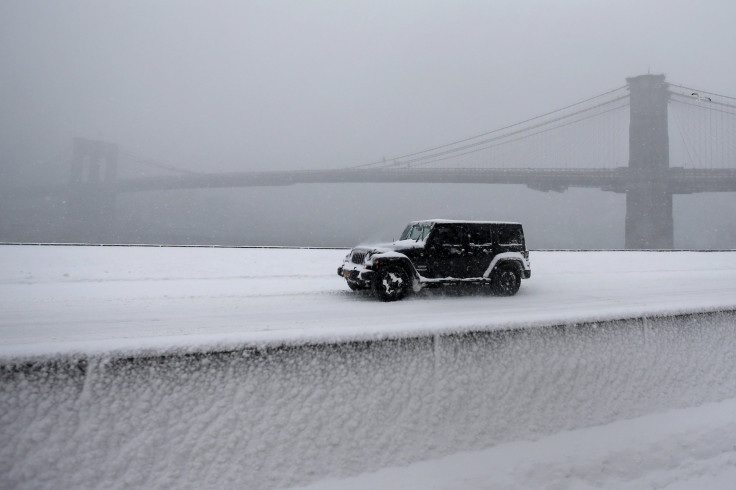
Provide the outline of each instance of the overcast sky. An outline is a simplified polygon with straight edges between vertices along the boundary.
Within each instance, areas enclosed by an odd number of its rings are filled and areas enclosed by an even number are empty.
[[[47,160],[65,148],[76,135],[119,143],[124,150],[189,168],[235,170],[339,167],[367,163],[470,136],[531,117],[625,84],[625,77],[648,73],[666,73],[668,81],[736,96],[736,65],[734,61],[736,2],[724,1],[564,1],[288,1],[59,1],[1,0],[0,15],[0,159],[17,163]]]

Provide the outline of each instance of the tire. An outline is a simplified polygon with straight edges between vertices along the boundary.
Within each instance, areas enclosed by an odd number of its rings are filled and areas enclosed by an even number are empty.
[[[388,302],[400,300],[406,295],[409,290],[410,284],[410,278],[406,271],[401,267],[397,265],[388,265],[377,271],[372,283],[372,289],[375,296],[382,301]]]
[[[349,280],[346,281],[349,288],[353,291],[357,291],[363,289],[359,284]]]
[[[494,295],[501,296],[512,296],[516,294],[520,288],[521,278],[521,274],[517,266],[512,264],[502,264],[495,269],[491,278],[491,291]]]

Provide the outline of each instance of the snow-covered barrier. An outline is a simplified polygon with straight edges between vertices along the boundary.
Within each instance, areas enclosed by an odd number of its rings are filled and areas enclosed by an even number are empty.
[[[307,483],[328,476],[343,476],[520,439],[529,439],[563,430],[591,426],[666,410],[736,397],[736,311],[628,320],[588,324],[474,332],[354,342],[240,348],[229,352],[178,353],[151,356],[30,359],[0,366],[0,488],[269,488]]]

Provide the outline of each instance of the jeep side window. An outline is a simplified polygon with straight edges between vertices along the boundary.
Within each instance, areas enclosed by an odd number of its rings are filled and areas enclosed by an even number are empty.
[[[489,225],[471,224],[467,226],[467,230],[468,242],[470,247],[487,247],[492,245],[491,232]]]
[[[459,228],[455,227],[450,227],[442,226],[437,228],[436,233],[434,236],[434,240],[437,245],[446,246],[451,246],[462,247],[462,237]]]
[[[498,243],[501,245],[523,245],[523,239],[522,230],[520,226],[516,225],[499,225],[497,229]]]

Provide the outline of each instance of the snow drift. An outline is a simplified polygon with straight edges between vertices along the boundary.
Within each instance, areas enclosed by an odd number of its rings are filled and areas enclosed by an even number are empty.
[[[301,343],[246,347],[230,351],[131,356],[95,355],[61,355],[3,362],[0,380],[0,488],[140,487],[155,488],[219,487],[268,488],[308,483],[329,476],[344,476],[520,439],[532,439],[562,430],[592,426],[666,410],[736,397],[736,311],[531,328],[481,331],[345,342]]]

